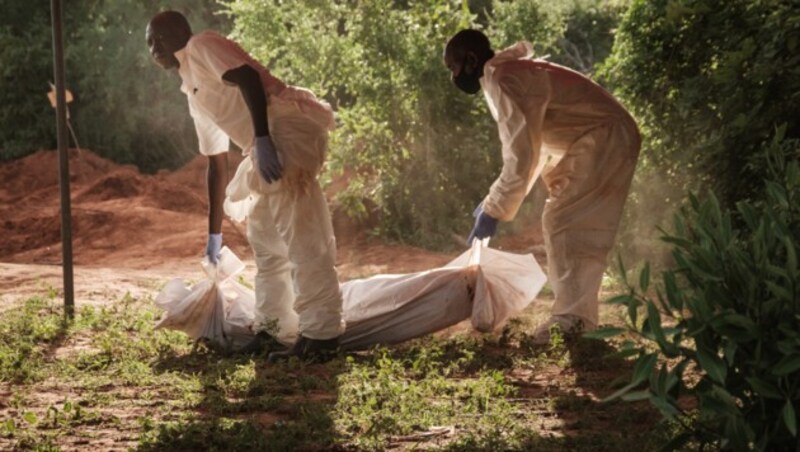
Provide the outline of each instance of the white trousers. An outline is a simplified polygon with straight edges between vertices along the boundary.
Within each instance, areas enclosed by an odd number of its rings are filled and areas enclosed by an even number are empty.
[[[303,194],[294,190],[279,189],[259,196],[250,213],[247,224],[247,236],[255,255],[257,274],[255,279],[256,309],[255,320],[256,328],[266,330],[286,344],[296,341],[298,333],[311,339],[329,339],[339,336],[344,330],[342,319],[342,298],[335,266],[335,240],[327,204],[318,182],[314,180]]]
[[[598,295],[609,253],[613,246],[639,153],[640,139],[634,128],[618,123],[595,129],[577,140],[554,167],[544,171],[543,178],[550,193],[543,214],[543,226],[548,265],[548,277],[555,296],[552,315],[571,315],[579,317],[590,328],[598,325]]]

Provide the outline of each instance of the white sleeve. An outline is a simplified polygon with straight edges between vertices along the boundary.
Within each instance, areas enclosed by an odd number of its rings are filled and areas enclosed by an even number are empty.
[[[194,121],[196,131],[198,138],[199,151],[202,155],[209,156],[220,154],[229,151],[229,136],[221,129],[209,118],[195,111],[192,107],[190,102],[190,109],[191,115]]]
[[[223,76],[228,71],[251,63],[250,59],[244,50],[234,42],[220,35],[210,32],[205,32],[195,36],[191,42],[191,50],[189,54],[194,70],[202,70],[205,76],[224,83]]]
[[[502,145],[503,166],[501,174],[491,187],[488,196],[484,199],[483,208],[487,214],[502,221],[511,221],[516,215],[522,203],[542,170],[545,159],[541,156],[543,123],[551,93],[550,80],[546,72],[525,70],[504,73],[498,80],[499,88],[499,99],[494,100],[498,108],[498,129]]]

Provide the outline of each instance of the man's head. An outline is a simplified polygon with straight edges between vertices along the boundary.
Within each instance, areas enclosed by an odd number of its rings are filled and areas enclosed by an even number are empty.
[[[480,89],[480,79],[483,75],[484,64],[495,55],[488,39],[482,32],[471,29],[466,29],[458,32],[447,43],[444,53],[444,62],[452,74],[452,80],[459,89],[470,94],[476,94]]]
[[[191,28],[186,18],[181,14],[175,11],[164,11],[154,16],[148,24],[146,30],[146,42],[151,55],[158,64],[165,69],[177,68],[180,64],[174,54],[175,52],[184,48],[192,34]]]

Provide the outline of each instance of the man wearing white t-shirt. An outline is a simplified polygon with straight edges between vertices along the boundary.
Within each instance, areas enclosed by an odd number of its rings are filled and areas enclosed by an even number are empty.
[[[173,10],[155,15],[147,26],[146,37],[149,50],[155,61],[165,69],[177,69],[182,79],[181,90],[187,95],[190,112],[196,126],[200,153],[208,157],[209,233],[206,256],[215,263],[222,244],[221,225],[224,211],[238,220],[247,217],[247,237],[254,251],[258,270],[256,278],[256,326],[260,331],[247,349],[256,352],[273,349],[277,343],[295,343],[289,350],[270,352],[269,359],[273,361],[295,356],[307,360],[326,360],[336,351],[343,328],[341,316],[342,299],[335,267],[335,242],[327,205],[316,177],[322,165],[327,147],[327,135],[334,123],[331,108],[308,91],[284,84],[234,42],[213,32],[193,34],[186,18]],[[230,139],[241,148],[246,156],[231,184],[227,185],[227,153]]]

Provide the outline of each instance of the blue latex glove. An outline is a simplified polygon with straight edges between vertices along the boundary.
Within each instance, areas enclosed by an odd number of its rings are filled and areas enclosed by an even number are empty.
[[[277,151],[271,138],[269,135],[255,138],[255,151],[258,168],[261,175],[267,183],[271,183],[280,179],[282,175],[282,166],[279,160]]]
[[[218,258],[220,254],[222,243],[222,233],[213,233],[208,235],[208,239],[206,251],[206,255],[211,263],[216,265],[218,262]]]
[[[467,246],[471,246],[474,239],[481,240],[495,235],[498,223],[498,220],[485,213],[482,208],[482,205],[479,204],[472,215],[476,218],[474,226],[467,240]]]

